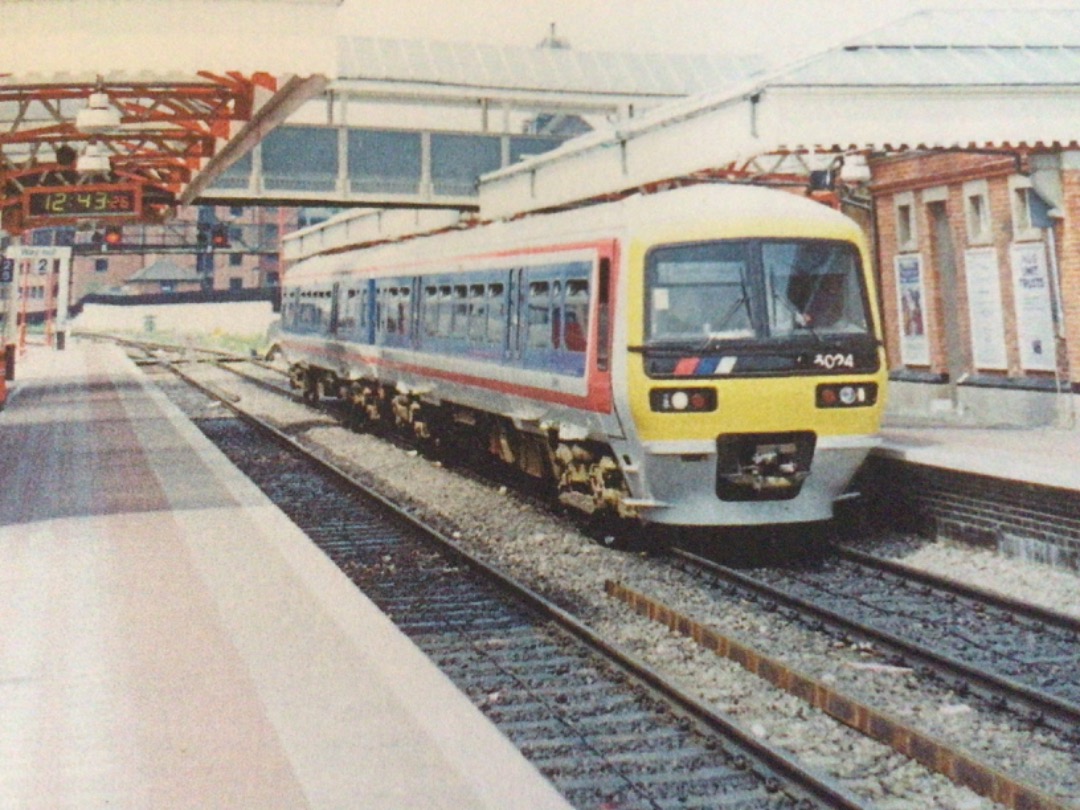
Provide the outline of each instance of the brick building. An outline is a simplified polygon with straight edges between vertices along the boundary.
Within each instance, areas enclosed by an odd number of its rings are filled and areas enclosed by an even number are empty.
[[[73,232],[72,304],[91,294],[138,294],[140,285],[128,284],[132,276],[166,257],[173,265],[188,270],[200,279],[204,289],[247,289],[277,285],[280,279],[279,256],[281,233],[296,228],[297,214],[293,208],[259,207],[198,206],[181,209],[176,217],[158,225],[124,225],[119,246],[106,245],[97,230]]]
[[[277,286],[280,279],[279,255],[281,234],[296,229],[299,215],[297,208],[202,206],[181,209],[176,217],[159,224],[130,224],[122,226],[118,244],[109,244],[103,227],[38,229],[24,236],[24,242],[33,245],[67,245],[73,248],[71,292],[72,306],[91,294],[135,295],[150,292],[186,291],[193,288],[207,290],[252,289]],[[171,278],[158,278],[162,266],[171,269]],[[151,273],[153,284],[147,284],[146,270],[156,267]]]
[[[1066,151],[1029,155],[1022,152],[959,150],[903,153],[871,160],[878,265],[894,411],[911,414],[926,413],[982,424],[1052,424],[1072,420],[1072,392],[1080,380],[1080,180],[1080,155]]]

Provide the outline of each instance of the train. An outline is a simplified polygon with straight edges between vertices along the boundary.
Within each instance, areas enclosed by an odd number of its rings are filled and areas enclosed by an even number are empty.
[[[293,384],[308,398],[342,396],[360,420],[392,424],[424,442],[497,458],[552,489],[561,501],[592,516],[617,518],[635,525],[714,527],[827,522],[869,451],[877,444],[887,377],[877,296],[865,234],[853,220],[827,205],[792,192],[746,184],[705,183],[554,212],[533,214],[312,256],[287,269],[282,284],[281,346]]]

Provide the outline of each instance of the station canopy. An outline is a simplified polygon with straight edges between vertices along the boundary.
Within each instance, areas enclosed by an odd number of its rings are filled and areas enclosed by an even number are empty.
[[[862,155],[914,149],[1006,150],[1017,154],[1075,148],[1080,135],[1080,11],[1072,10],[921,11],[840,46],[747,81],[671,103],[568,142],[560,148],[485,176],[480,186],[480,211],[489,218],[560,207],[668,182],[710,178],[747,180],[767,175],[783,176],[795,164],[808,171]]]
[[[206,169],[226,145],[253,128],[270,128],[323,88],[335,69],[334,22],[339,0],[0,0],[0,17],[6,35],[0,53],[0,187],[4,230],[15,233],[37,224],[59,224],[90,216],[151,219],[165,214],[195,175]]]

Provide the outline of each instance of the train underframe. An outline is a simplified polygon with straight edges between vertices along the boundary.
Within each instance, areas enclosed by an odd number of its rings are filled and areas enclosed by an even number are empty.
[[[346,403],[351,428],[364,429],[380,426],[397,431],[437,457],[495,459],[546,486],[563,503],[601,521],[613,520],[630,521],[639,517],[636,509],[627,503],[631,494],[611,446],[592,440],[569,441],[560,438],[557,426],[519,425],[509,417],[453,403],[428,401],[419,393],[405,390],[393,383],[367,379],[346,380],[323,368],[295,365],[290,369],[290,384],[312,403],[330,396]]]

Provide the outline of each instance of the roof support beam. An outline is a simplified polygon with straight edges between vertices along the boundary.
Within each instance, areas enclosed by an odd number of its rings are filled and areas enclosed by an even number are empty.
[[[270,131],[283,122],[297,109],[306,102],[324,92],[328,83],[326,76],[317,75],[304,78],[295,76],[288,79],[282,87],[254,113],[251,119],[240,130],[209,162],[184,190],[178,199],[181,204],[190,204],[202,194],[227,168],[254,148]]]

